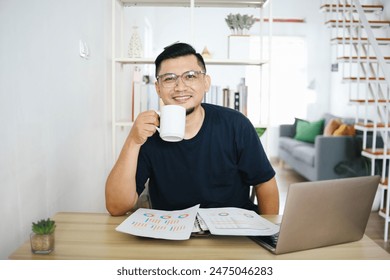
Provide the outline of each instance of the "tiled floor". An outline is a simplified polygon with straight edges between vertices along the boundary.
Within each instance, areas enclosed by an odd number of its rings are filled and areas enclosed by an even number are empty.
[[[280,197],[280,214],[282,214],[284,210],[284,205],[287,195],[288,187],[291,183],[298,182],[303,182],[307,180],[295,172],[286,165],[282,166],[275,161],[272,161],[274,168],[276,172],[276,177],[279,189]],[[384,219],[379,216],[377,212],[372,212],[370,216],[366,230],[366,235],[368,236],[381,247],[390,253],[390,241],[384,243]]]

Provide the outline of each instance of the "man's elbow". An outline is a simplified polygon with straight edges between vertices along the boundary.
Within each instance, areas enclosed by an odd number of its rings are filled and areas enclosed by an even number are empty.
[[[125,215],[135,207],[137,200],[136,198],[132,203],[127,203],[123,204],[115,202],[112,202],[108,200],[106,200],[106,208],[110,215],[113,216],[120,216]]]
[[[113,207],[110,207],[106,206],[106,208],[108,212],[111,216],[121,216],[126,214],[128,212],[126,211],[122,211],[124,210],[117,209]]]

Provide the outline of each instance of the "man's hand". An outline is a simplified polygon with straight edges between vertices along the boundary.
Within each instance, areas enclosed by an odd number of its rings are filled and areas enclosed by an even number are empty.
[[[152,136],[156,131],[158,129],[155,127],[159,126],[159,116],[155,111],[151,110],[150,111],[146,111],[139,114],[134,123],[130,132],[129,137],[134,144],[142,145],[146,142],[147,138]]]

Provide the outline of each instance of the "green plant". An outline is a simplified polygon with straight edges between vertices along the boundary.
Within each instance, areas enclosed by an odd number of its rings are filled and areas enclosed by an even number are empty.
[[[243,26],[244,28],[249,30],[255,22],[257,20],[252,16],[254,15],[248,16],[250,15],[243,15],[243,22],[244,26]]]
[[[32,230],[34,233],[39,235],[50,234],[54,232],[56,226],[54,221],[49,218],[46,220],[43,219],[32,223]]]
[[[251,16],[247,15],[235,14],[230,13],[225,19],[225,21],[230,29],[233,30],[243,29],[247,29],[249,30],[255,22],[256,20],[252,14]]]
[[[261,137],[264,133],[266,130],[266,128],[264,127],[255,127],[255,129],[259,137]]]

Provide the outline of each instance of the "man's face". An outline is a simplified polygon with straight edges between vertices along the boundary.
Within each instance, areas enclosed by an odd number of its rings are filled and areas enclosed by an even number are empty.
[[[184,107],[188,111],[195,109],[201,104],[205,93],[209,90],[210,84],[210,76],[201,73],[202,69],[198,64],[196,57],[193,55],[188,55],[186,56],[164,60],[161,64],[160,70],[157,76],[161,77],[155,84],[157,92],[165,105],[179,105]],[[178,77],[176,82],[172,82],[172,77],[164,74],[174,74]],[[181,77],[182,74],[189,71],[195,71],[188,74],[191,76]],[[162,80],[168,81],[171,80],[169,85]],[[195,72],[195,76],[191,74]],[[197,77],[194,80],[193,77]]]

